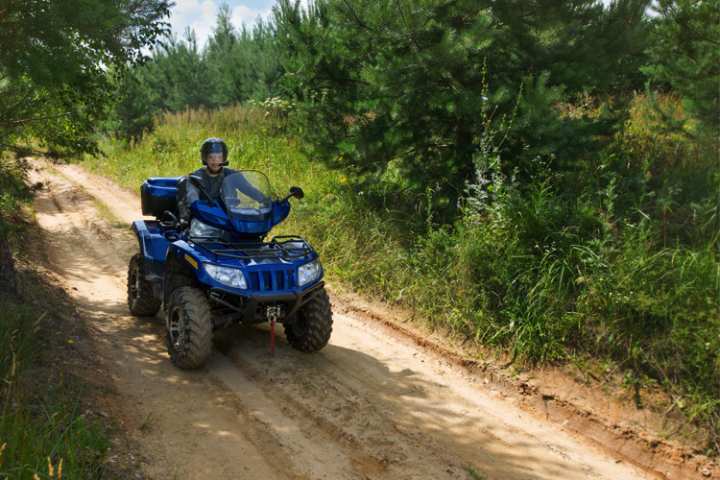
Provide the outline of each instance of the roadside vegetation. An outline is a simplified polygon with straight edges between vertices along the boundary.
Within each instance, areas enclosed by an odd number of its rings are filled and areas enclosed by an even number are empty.
[[[58,337],[55,333],[59,321],[55,314],[63,309],[60,298],[49,294],[42,278],[26,268],[14,277],[14,293],[6,290],[0,296],[0,380],[0,478],[21,479],[102,478],[104,454],[109,445],[103,429],[96,423],[83,415],[84,409],[80,399],[86,388],[71,372],[61,372],[55,357],[58,353]],[[24,247],[30,228],[31,212],[27,203],[32,193],[23,180],[23,166],[13,159],[5,157],[0,160],[0,231],[8,239],[14,253],[22,257],[28,254],[28,246]],[[41,305],[36,298],[42,298],[46,301]]]
[[[50,0],[36,0],[29,2],[2,2],[0,13],[0,479],[84,479],[109,478],[103,466],[103,458],[109,445],[104,429],[85,415],[86,384],[65,368],[66,355],[76,356],[76,352],[64,350],[59,332],[65,333],[77,325],[63,324],[59,316],[66,300],[58,292],[52,293],[42,275],[33,273],[32,263],[42,258],[41,242],[29,240],[33,229],[31,208],[32,189],[25,182],[23,157],[34,154],[54,157],[96,151],[95,125],[106,117],[109,104],[114,101],[113,86],[124,71],[141,59],[141,49],[167,31],[163,18],[169,13],[169,2],[162,0],[61,2]],[[18,258],[23,267],[17,272]]]

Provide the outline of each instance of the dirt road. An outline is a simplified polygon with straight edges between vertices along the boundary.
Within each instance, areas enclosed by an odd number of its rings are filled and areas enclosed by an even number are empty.
[[[124,426],[141,447],[145,477],[156,479],[499,479],[637,479],[655,478],[598,451],[554,425],[535,418],[491,393],[486,386],[375,322],[336,313],[332,343],[317,355],[303,354],[288,348],[281,333],[275,357],[267,353],[267,331],[260,328],[237,329],[222,337],[207,369],[189,373],[172,367],[165,352],[162,320],[142,321],[128,315],[126,304],[126,263],[137,247],[127,224],[140,216],[138,198],[103,179],[88,174],[77,166],[38,167],[30,180],[44,184],[35,201],[38,222],[47,233],[50,263],[91,325],[93,341],[121,395],[119,411]]]

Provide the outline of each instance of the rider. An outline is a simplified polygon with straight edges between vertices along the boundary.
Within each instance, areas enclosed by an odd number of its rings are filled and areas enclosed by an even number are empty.
[[[190,174],[198,180],[202,189],[202,194],[208,194],[210,201],[217,201],[221,199],[223,181],[227,176],[240,173],[227,167],[228,163],[228,148],[223,140],[212,136],[203,142],[200,149],[200,154],[203,167]],[[201,191],[184,177],[178,185],[178,203],[180,219],[183,223],[188,223],[191,215],[190,208],[193,202],[200,199]],[[249,182],[244,182],[242,189],[248,196],[260,202],[265,201],[265,195],[252,186]]]

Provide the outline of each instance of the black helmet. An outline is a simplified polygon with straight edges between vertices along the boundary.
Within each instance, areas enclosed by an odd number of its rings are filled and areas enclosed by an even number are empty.
[[[219,138],[212,137],[205,140],[202,144],[200,151],[202,164],[207,166],[207,158],[208,154],[213,153],[223,153],[223,166],[228,165],[228,149],[224,141]]]

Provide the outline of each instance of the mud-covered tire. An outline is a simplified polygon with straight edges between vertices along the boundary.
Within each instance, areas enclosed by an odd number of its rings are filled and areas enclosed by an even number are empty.
[[[202,290],[192,287],[179,287],[171,293],[166,310],[167,337],[166,337],[168,352],[174,365],[182,369],[194,369],[202,367],[206,363],[212,352],[212,344],[213,328],[211,310],[208,300]]]
[[[143,258],[142,254],[138,253],[131,258],[128,266],[127,285],[127,297],[128,307],[131,313],[136,316],[154,316],[159,310],[161,306],[161,300],[156,298],[153,293],[152,284],[144,279],[142,273],[142,266]]]
[[[288,343],[294,348],[300,351],[309,353],[318,351],[327,345],[332,332],[332,314],[330,300],[324,288],[316,293],[311,299],[300,308],[294,320],[285,325],[285,332]]]

